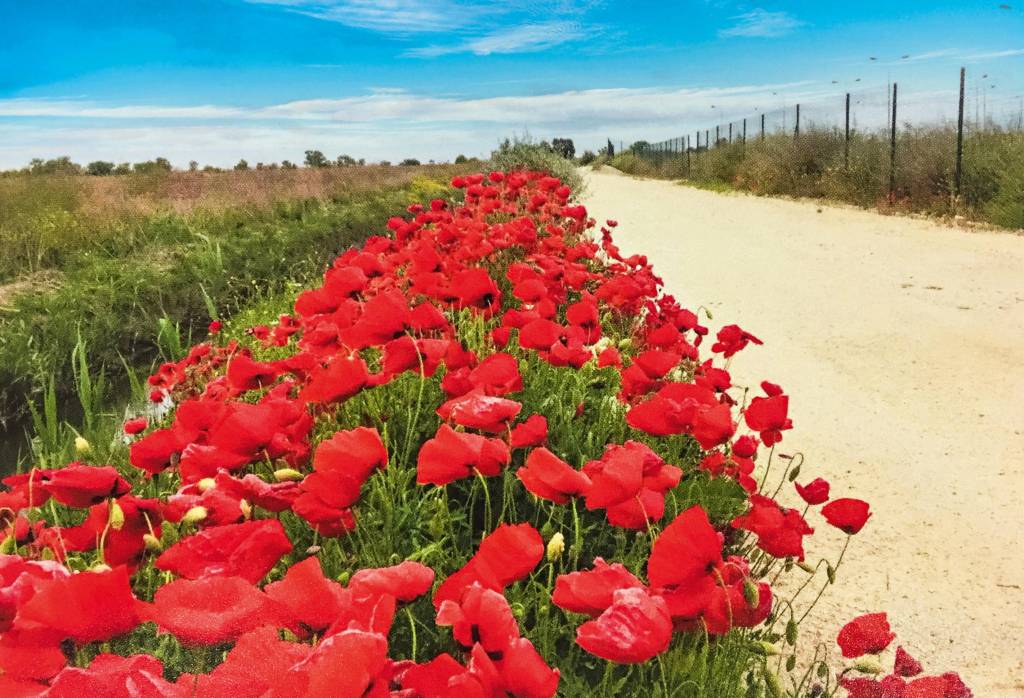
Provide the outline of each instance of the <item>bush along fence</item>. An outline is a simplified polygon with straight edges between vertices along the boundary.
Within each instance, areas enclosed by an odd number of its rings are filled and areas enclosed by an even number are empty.
[[[801,655],[799,626],[829,585],[839,580],[846,547],[870,518],[867,502],[833,493],[778,446],[792,428],[784,388],[765,381],[752,398],[729,378],[728,362],[762,341],[733,324],[711,331],[669,295],[643,256],[622,257],[607,226],[593,237],[594,222],[559,180],[537,172],[495,173],[454,178],[465,202],[437,199],[390,220],[391,237],[375,237],[337,257],[320,286],[298,294],[293,311],[242,333],[213,324],[210,338],[150,377],[151,402],[102,441],[75,440],[80,460],[50,469],[34,469],[2,480],[3,551],[0,555],[0,693],[7,696],[125,695],[143,685],[150,696],[420,697],[677,696],[971,696],[956,674],[923,676],[920,664],[898,647],[887,672],[877,659],[895,640],[884,612],[860,616],[839,630],[837,648],[848,662],[830,666],[827,646]],[[805,561],[805,540],[820,526],[837,527],[847,542],[834,560]]]
[[[627,147],[621,144],[612,164],[631,173],[670,176],[702,182],[717,182],[760,193],[832,198],[859,204],[946,214],[962,214],[1007,227],[1024,227],[1024,96],[996,97],[985,73],[970,80],[967,69],[961,68],[958,89],[938,94],[931,92],[912,93],[896,82],[886,88],[844,93],[693,130],[684,135],[653,143],[638,141]]]

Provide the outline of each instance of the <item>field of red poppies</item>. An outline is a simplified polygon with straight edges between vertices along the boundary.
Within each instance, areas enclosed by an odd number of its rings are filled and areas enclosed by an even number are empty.
[[[883,612],[858,617],[840,629],[835,647],[801,647],[799,625],[838,574],[848,543],[870,520],[869,505],[808,476],[781,444],[791,426],[785,389],[767,381],[756,388],[731,384],[729,362],[762,340],[732,324],[711,332],[702,318],[663,292],[646,257],[622,257],[612,240],[613,220],[599,228],[560,181],[538,172],[495,173],[454,178],[452,198],[413,206],[389,222],[390,232],[338,257],[318,288],[305,291],[276,323],[229,334],[214,322],[209,339],[150,377],[150,405],[124,424],[120,445],[102,454],[80,441],[80,461],[6,477],[0,503],[5,530],[0,565],[0,694],[7,696],[271,696],[358,697],[733,696],[967,697],[972,694],[954,673],[930,676],[900,647],[883,668],[877,658],[895,639]],[[804,561],[804,541],[819,526],[835,526],[848,536],[834,560]]]

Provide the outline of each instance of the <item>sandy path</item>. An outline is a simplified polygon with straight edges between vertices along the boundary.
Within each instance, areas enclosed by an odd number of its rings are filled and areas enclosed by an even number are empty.
[[[868,498],[875,514],[849,551],[836,585],[816,610],[806,630],[826,644],[837,658],[833,635],[844,621],[863,612],[888,610],[899,640],[933,672],[958,669],[979,698],[1024,694],[1024,236],[962,231],[926,222],[842,208],[737,195],[715,194],[660,181],[642,181],[611,173],[588,173],[590,214],[620,221],[617,240],[625,253],[647,253],[671,292],[693,309],[702,304],[713,310],[712,331],[734,321],[766,341],[737,355],[732,367],[735,382],[755,386],[762,377],[781,384],[792,396],[790,413],[797,427],[784,438],[784,451],[802,450],[808,459],[803,473],[829,478],[835,495]],[[819,516],[809,515],[818,532],[808,560],[830,551],[833,561],[840,541]]]

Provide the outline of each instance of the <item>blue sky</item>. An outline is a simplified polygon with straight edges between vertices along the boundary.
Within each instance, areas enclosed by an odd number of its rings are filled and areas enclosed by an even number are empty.
[[[536,137],[573,137],[580,149],[613,140],[661,139],[760,111],[820,103],[825,116],[845,90],[867,91],[864,104],[882,104],[888,80],[899,80],[910,117],[945,116],[960,65],[967,65],[973,104],[1013,111],[1024,90],[1024,0],[903,2],[789,2],[569,0],[542,3],[525,0],[496,0],[485,4],[454,0],[77,0],[0,0],[0,167],[21,166],[34,156],[70,155],[76,159],[140,160],[162,155],[182,166],[190,160],[227,166],[237,161],[299,160],[306,148],[376,159],[449,159],[458,153],[485,155],[502,137],[526,131]],[[859,119],[882,118],[865,108]]]

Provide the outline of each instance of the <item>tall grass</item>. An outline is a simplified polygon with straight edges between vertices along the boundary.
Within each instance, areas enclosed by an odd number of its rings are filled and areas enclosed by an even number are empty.
[[[365,181],[343,170],[206,174],[195,173],[115,178],[78,179],[30,176],[0,179],[0,189],[15,206],[0,219],[0,268],[8,274],[36,270],[4,285],[0,275],[0,424],[13,422],[26,415],[28,403],[40,401],[51,386],[62,403],[75,392],[75,376],[70,359],[79,343],[88,347],[92,371],[127,366],[148,366],[151,361],[174,354],[176,337],[199,339],[216,313],[229,317],[250,300],[317,277],[331,258],[372,234],[383,232],[388,217],[413,201],[428,199],[443,190],[449,168],[391,168],[374,180],[370,168],[348,168],[370,178]],[[106,213],[99,212],[103,195],[115,202]],[[132,187],[159,187],[148,194],[131,193]],[[66,225],[41,226],[45,220],[65,220]],[[140,201],[153,203],[148,213]]]
[[[1010,228],[1024,228],[1024,133],[989,131],[968,136],[964,142],[963,173],[960,194],[956,197],[955,180],[956,131],[950,128],[904,128],[898,136],[894,186],[890,195],[890,141],[882,134],[856,134],[847,146],[843,132],[835,130],[806,130],[798,136],[778,134],[720,145],[686,154],[663,154],[628,151],[612,159],[609,164],[630,174],[688,180],[696,183],[724,185],[758,194],[818,198],[847,202],[861,206],[922,212],[937,215],[960,215]]]

